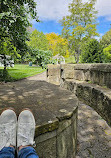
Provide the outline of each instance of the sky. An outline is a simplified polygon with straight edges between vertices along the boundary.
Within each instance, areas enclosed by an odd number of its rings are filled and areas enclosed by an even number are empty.
[[[68,15],[68,5],[73,1],[71,0],[35,0],[37,3],[37,10],[40,22],[41,23],[37,23],[34,19],[33,21],[32,19],[33,29],[36,29],[45,33],[55,32],[56,33],[61,34],[62,27],[61,26],[59,22],[62,18],[64,16]],[[95,7],[98,12],[97,17],[97,22],[99,23],[97,27],[97,31],[100,35],[100,37],[99,38],[103,36],[111,27],[111,0],[97,0]],[[83,0],[83,2],[89,1],[87,0]]]

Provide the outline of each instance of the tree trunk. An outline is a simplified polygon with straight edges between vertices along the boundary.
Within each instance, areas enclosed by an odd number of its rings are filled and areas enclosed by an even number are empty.
[[[3,77],[4,81],[6,81],[8,77],[8,73],[6,67],[7,69],[7,66],[6,59],[7,61],[6,56],[4,53],[3,58],[4,69],[3,72]]]
[[[75,62],[78,63],[79,63],[79,59],[80,53],[79,48],[78,51],[76,51],[75,55],[74,53]]]

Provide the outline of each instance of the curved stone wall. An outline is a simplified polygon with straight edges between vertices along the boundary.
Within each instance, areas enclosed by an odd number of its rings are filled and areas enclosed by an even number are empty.
[[[106,87],[111,88],[111,64],[64,64],[66,65],[62,65],[60,66],[61,74],[60,72],[60,77],[64,79],[73,79],[83,81],[89,81],[91,83],[97,84],[101,86],[108,86]]]
[[[77,122],[78,100],[76,96],[67,90],[65,90],[56,85],[43,81],[29,80],[26,79],[21,81],[11,83],[1,84],[0,87],[0,114],[4,108],[10,107],[14,108],[17,115],[18,116],[21,111],[25,108],[30,108],[33,113],[35,118],[36,124],[35,139],[36,145],[35,149],[40,158],[75,158],[76,149],[77,131]]]
[[[77,109],[76,107],[73,111],[61,118],[57,118],[59,119],[53,122],[50,122],[47,124],[43,126],[36,127],[36,132],[35,136],[36,148],[35,148],[40,158],[75,158],[76,151],[77,137]],[[65,112],[65,110],[64,110],[60,112]],[[45,134],[44,132],[45,130]]]
[[[68,79],[66,79],[66,81],[65,79],[63,83],[62,81],[61,87],[65,87],[64,88],[69,90],[76,94],[77,97],[85,103],[92,107],[93,107],[93,109],[99,113],[102,117],[103,118],[107,121],[107,122],[111,127],[111,90],[106,88],[104,88],[94,84],[90,84],[86,82]]]
[[[55,65],[55,69],[60,69],[60,73],[58,73],[59,83],[60,86],[65,88],[71,91],[77,95],[77,97],[96,110],[108,123],[111,126],[111,83],[111,64],[65,64],[63,65],[59,65],[57,68]],[[51,68],[54,73],[53,69],[52,65],[49,65],[48,67],[49,79],[50,77],[50,70]],[[52,82],[54,77],[55,79],[55,75],[54,74],[51,76]],[[54,83],[55,81],[54,82],[51,83]]]

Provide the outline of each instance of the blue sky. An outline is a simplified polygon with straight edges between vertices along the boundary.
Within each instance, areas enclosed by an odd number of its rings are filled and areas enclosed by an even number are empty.
[[[60,34],[62,29],[62,28],[59,22],[58,21],[64,16],[68,14],[68,5],[72,0],[38,0],[34,0],[38,3],[37,8],[39,18],[41,21],[41,23],[34,22],[36,21],[34,19],[32,22],[34,30],[35,28],[40,31],[44,31],[42,32],[47,33],[54,32]],[[110,23],[111,25],[111,0],[97,0],[95,7],[98,12],[97,17],[97,22],[100,24],[97,26],[97,30],[100,35],[100,37],[106,33],[104,32],[106,32],[111,28]],[[89,0],[83,0],[84,2]]]

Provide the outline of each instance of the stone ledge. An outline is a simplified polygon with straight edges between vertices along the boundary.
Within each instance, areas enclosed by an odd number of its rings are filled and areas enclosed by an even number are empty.
[[[89,81],[95,84],[97,84],[101,86],[108,86],[106,87],[111,88],[111,64],[104,64],[99,63],[95,64],[70,64],[60,65],[61,73],[60,71],[59,78],[66,79],[73,79],[83,81]],[[50,67],[49,68],[50,70]],[[54,76],[53,77],[54,79]]]
[[[77,97],[84,102],[95,109],[107,122],[111,127],[111,90],[107,88],[102,87],[98,85],[92,84],[90,84],[84,81],[80,81],[68,79],[66,79],[66,81],[65,79],[63,83],[62,81],[61,87],[63,87],[71,91],[76,94]]]
[[[106,72],[111,72],[111,64],[107,63],[95,63],[93,64],[86,63],[82,64],[62,64],[60,65],[61,69],[65,69],[69,68],[67,69],[80,70],[91,70],[89,71],[94,70]],[[49,66],[50,68],[50,65]]]
[[[36,148],[35,148],[40,158],[46,157],[49,158],[70,158],[74,157],[75,158],[77,140],[77,112],[78,100],[76,96],[67,90],[62,89],[58,86],[42,81],[28,80],[26,79],[24,80],[12,83],[7,83],[5,84],[0,86],[0,112],[5,108],[10,107],[14,108],[17,115],[18,116],[21,111],[25,108],[27,108],[31,109],[34,115],[36,123],[35,138],[36,144]]]

